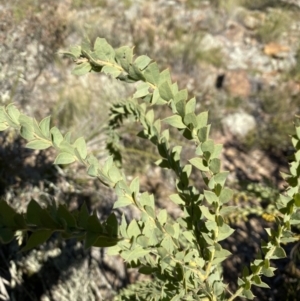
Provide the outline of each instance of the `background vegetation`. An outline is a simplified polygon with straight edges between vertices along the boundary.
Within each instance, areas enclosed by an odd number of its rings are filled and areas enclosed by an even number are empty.
[[[288,136],[293,131],[292,116],[299,113],[299,48],[299,8],[290,1],[154,1],[150,3],[146,1],[17,1],[0,1],[0,98],[3,105],[13,101],[28,114],[43,117],[51,113],[55,124],[65,131],[70,130],[78,136],[84,135],[88,142],[88,146],[101,161],[107,156],[105,145],[107,130],[103,127],[108,117],[106,113],[113,102],[125,98],[133,90],[106,77],[92,74],[77,78],[70,74],[71,63],[58,55],[59,51],[79,42],[85,34],[93,40],[98,36],[105,37],[113,46],[134,45],[136,54],[146,54],[155,59],[161,67],[168,67],[181,88],[187,87],[190,95],[196,95],[198,112],[209,109],[214,138],[224,144],[224,167],[232,172],[230,185],[237,191],[234,201],[242,208],[231,219],[237,233],[227,243],[234,255],[224,264],[224,277],[229,281],[236,278],[241,266],[250,262],[257,249],[265,226],[270,225],[274,201],[283,186],[279,172],[287,168],[285,156],[292,152]],[[121,260],[109,260],[104,250],[92,249],[86,252],[81,245],[73,241],[61,242],[54,237],[50,242],[32,252],[18,253],[17,241],[0,249],[1,280],[6,286],[0,286],[1,299],[7,300],[110,300],[119,289],[136,280],[136,272],[126,269]],[[60,202],[66,202],[71,210],[86,201],[90,209],[96,209],[101,216],[106,216],[116,197],[92,180],[78,167],[64,169],[52,166],[52,152],[30,152],[22,147],[24,143],[11,132],[1,135],[0,162],[1,197],[17,208],[25,208],[33,197],[45,204],[54,198]],[[127,174],[141,176],[143,189],[154,193],[159,205],[176,215],[176,209],[164,198],[173,190],[175,185],[167,172],[162,173],[153,166],[155,159],[150,145],[144,144],[132,133],[137,131],[128,125],[117,138],[124,154],[123,164]],[[257,300],[277,299],[296,300],[299,287],[297,259],[279,262],[276,278],[268,281],[273,291],[256,290]],[[253,116],[257,126],[242,137],[231,132],[224,124],[224,116],[242,112]],[[243,43],[253,48],[265,64],[263,69],[250,62],[256,58],[250,56],[242,72],[232,74],[232,70],[240,70],[238,54],[229,59],[226,49],[243,47]],[[270,53],[270,43],[290,50]],[[199,174],[192,177],[200,189]],[[286,251],[295,255],[296,245]],[[233,86],[242,86],[242,92],[233,90]],[[127,210],[128,218],[138,213]],[[184,153],[188,154],[192,151],[187,148]]]

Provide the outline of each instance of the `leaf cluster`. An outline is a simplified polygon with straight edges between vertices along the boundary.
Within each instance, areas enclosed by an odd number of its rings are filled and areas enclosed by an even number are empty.
[[[118,300],[232,300],[240,296],[253,299],[252,286],[268,287],[261,279],[262,275],[270,277],[274,271],[269,260],[287,257],[281,244],[298,240],[290,228],[300,222],[298,210],[300,203],[299,185],[300,137],[300,127],[296,127],[296,135],[291,139],[296,150],[294,161],[291,163],[290,174],[284,176],[289,186],[285,195],[282,195],[276,203],[280,215],[276,217],[277,225],[275,229],[266,229],[269,238],[262,246],[262,252],[249,268],[245,267],[242,276],[238,281],[238,290],[234,293],[229,292],[218,267],[231,253],[222,247],[221,241],[229,237],[234,231],[227,222],[227,217],[237,209],[233,206],[227,206],[233,195],[231,190],[225,186],[228,172],[222,171],[220,157],[222,146],[209,138],[210,126],[207,112],[195,113],[196,98],[188,99],[187,90],[179,90],[177,84],[172,82],[169,70],[160,71],[156,63],[144,55],[134,58],[132,48],[124,47],[113,49],[106,40],[97,38],[93,46],[88,40],[64,53],[75,60],[74,74],[81,75],[91,72],[102,72],[127,83],[139,82],[132,98],[117,104],[112,107],[108,126],[111,144],[108,148],[112,150],[112,156],[108,157],[104,165],[100,165],[96,157],[88,153],[84,138],[80,137],[73,142],[69,133],[63,136],[57,127],[50,127],[50,116],[39,122],[22,114],[13,104],[0,108],[0,130],[12,127],[20,131],[21,136],[28,141],[27,147],[37,149],[55,148],[58,154],[53,164],[69,164],[77,161],[86,166],[88,175],[99,179],[101,183],[114,189],[117,196],[113,209],[133,206],[140,211],[140,217],[129,221],[123,215],[119,224],[113,212],[104,223],[100,223],[95,213],[89,215],[85,206],[78,211],[70,213],[64,205],[57,206],[53,204],[43,209],[34,200],[30,204],[26,213],[20,214],[3,202],[0,218],[1,230],[1,240],[6,243],[10,241],[17,230],[33,232],[23,250],[32,248],[48,239],[53,232],[61,232],[66,238],[73,237],[85,240],[85,246],[111,247],[107,251],[112,255],[120,255],[128,265],[137,268],[141,274],[151,275],[154,280],[150,282],[139,283],[121,293]],[[120,159],[121,155],[113,141],[118,141],[117,130],[125,119],[139,123],[142,129],[137,135],[148,140],[155,146],[160,157],[156,164],[161,167],[172,171],[176,180],[176,191],[168,198],[181,209],[181,215],[173,220],[166,209],[156,210],[154,196],[146,192],[140,193],[139,178],[134,178],[130,184],[114,159]],[[170,144],[170,126],[181,133],[184,138],[196,146],[194,156],[188,160],[188,164],[183,164],[181,158],[182,146]],[[201,191],[197,190],[190,182],[191,169],[199,170],[207,187]],[[160,105],[169,108],[169,116],[162,120],[156,117],[154,108]]]
[[[35,200],[31,200],[25,213],[18,213],[4,201],[0,201],[0,239],[1,243],[9,243],[14,237],[15,232],[22,232],[22,236],[29,236],[25,245],[20,251],[27,251],[38,246],[48,240],[53,233],[58,233],[65,239],[75,238],[79,240],[84,240],[86,249],[92,246],[101,247],[107,247],[115,245],[120,239],[118,236],[118,223],[116,217],[113,213],[101,224],[95,211],[91,216],[84,202],[79,211],[70,212],[65,205],[56,205],[54,202],[43,209]]]

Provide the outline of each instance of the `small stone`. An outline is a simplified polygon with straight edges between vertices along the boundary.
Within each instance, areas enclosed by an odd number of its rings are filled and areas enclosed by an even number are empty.
[[[243,21],[243,25],[248,29],[253,30],[257,28],[259,26],[260,22],[254,17],[250,15],[246,15]]]
[[[300,94],[300,81],[297,81],[291,80],[286,83],[286,86],[287,92],[288,90],[291,95],[291,96],[295,96]]]
[[[222,85],[218,87],[223,88],[230,96],[235,97],[248,98],[251,92],[251,83],[245,70],[230,70],[225,73],[224,76]]]
[[[244,138],[250,131],[256,128],[256,123],[255,118],[251,115],[243,111],[239,112],[237,112],[226,116],[222,121],[222,123],[224,130],[230,132],[231,134],[240,138]]]
[[[231,20],[229,20],[226,25],[225,37],[232,42],[238,42],[242,40],[243,40],[245,33],[245,29],[239,24],[238,23]]]
[[[222,41],[221,41],[216,37],[215,37],[212,35],[207,33],[207,34],[203,35],[205,36],[201,39],[200,45],[199,45],[201,50],[206,51],[218,48],[221,48],[223,45]]]
[[[254,12],[249,12],[245,13],[243,20],[242,18],[242,23],[246,28],[250,30],[254,30],[258,28],[262,25],[265,20],[265,14],[259,11],[252,11]]]
[[[264,46],[264,53],[269,56],[276,58],[286,58],[288,55],[290,51],[290,49],[288,46],[273,42],[269,43]]]

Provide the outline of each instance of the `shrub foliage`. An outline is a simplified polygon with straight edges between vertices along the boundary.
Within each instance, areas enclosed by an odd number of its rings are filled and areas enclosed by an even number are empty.
[[[86,247],[109,247],[108,252],[112,255],[119,255],[132,267],[136,267],[141,274],[152,275],[152,281],[139,282],[122,291],[115,300],[233,300],[238,297],[253,299],[252,286],[269,287],[261,279],[262,275],[269,277],[273,276],[274,269],[269,260],[284,258],[286,254],[281,244],[297,241],[298,237],[292,231],[292,226],[300,223],[299,213],[300,199],[298,178],[300,173],[300,127],[296,127],[296,134],[291,138],[295,149],[294,160],[290,165],[290,173],[283,175],[288,185],[286,191],[276,202],[278,213],[276,217],[276,227],[267,230],[268,240],[262,243],[261,252],[248,268],[244,268],[242,278],[238,278],[238,290],[232,293],[227,288],[227,284],[223,282],[220,265],[231,253],[222,247],[221,242],[232,234],[233,230],[226,222],[226,217],[237,209],[227,204],[232,198],[232,191],[225,184],[228,172],[221,170],[220,154],[222,150],[222,145],[216,144],[209,137],[208,112],[195,113],[196,98],[188,99],[187,90],[179,90],[177,84],[172,81],[168,70],[160,71],[156,63],[145,55],[134,58],[132,48],[128,47],[112,48],[105,39],[97,38],[93,46],[89,41],[84,41],[81,46],[72,47],[69,52],[63,53],[73,59],[76,65],[72,73],[82,75],[91,72],[102,72],[114,78],[129,83],[138,83],[133,97],[112,106],[108,128],[109,137],[107,146],[111,153],[104,165],[100,165],[96,157],[89,153],[83,136],[72,142],[70,132],[63,136],[58,128],[50,126],[50,117],[46,117],[40,122],[23,114],[12,104],[0,109],[0,129],[16,128],[27,142],[27,148],[40,150],[52,147],[58,152],[54,164],[69,164],[76,161],[86,166],[88,175],[95,177],[104,185],[113,188],[117,196],[114,208],[133,206],[140,210],[140,218],[129,221],[123,216],[119,222],[113,211],[105,221],[100,222],[95,212],[90,215],[85,204],[78,210],[71,212],[63,205],[50,204],[44,209],[35,200],[31,201],[26,212],[18,212],[4,201],[0,201],[0,239],[2,243],[9,243],[20,230],[24,235],[31,233],[22,251],[29,250],[44,242],[55,232],[59,232],[63,238],[76,238],[84,241]],[[169,196],[170,201],[176,204],[181,210],[182,214],[174,220],[165,209],[156,210],[154,196],[147,193],[140,193],[138,177],[129,183],[119,166],[121,156],[117,143],[117,130],[125,119],[140,123],[142,129],[137,136],[149,140],[154,144],[161,159],[155,163],[160,167],[172,170],[176,179],[176,193]],[[170,128],[176,128],[195,148],[195,155],[184,165],[181,159],[182,146],[170,144]],[[207,188],[200,192],[190,182],[189,178],[193,168],[200,171]],[[158,106],[170,107],[170,116],[161,120],[155,116],[154,109]]]

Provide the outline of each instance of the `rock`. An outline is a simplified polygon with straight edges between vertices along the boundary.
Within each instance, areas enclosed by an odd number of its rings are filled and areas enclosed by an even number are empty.
[[[275,180],[278,175],[277,167],[274,161],[269,157],[267,153],[256,149],[246,152],[234,145],[228,145],[224,150],[223,158],[224,168],[230,171],[230,174],[233,180],[234,179],[244,180],[256,182],[262,181],[266,179],[271,179]]]
[[[284,86],[291,95],[292,96],[296,96],[300,94],[300,81],[291,80],[287,82]]]
[[[235,43],[228,49],[227,50],[227,56],[226,65],[227,69],[232,70],[241,70],[248,69],[247,61],[246,60],[247,56],[247,52],[238,44],[240,43]]]
[[[286,2],[286,3],[294,5],[300,8],[300,4],[299,0],[282,0],[282,2]]]
[[[286,58],[288,55],[291,49],[288,46],[273,42],[269,43],[264,46],[264,50],[263,50],[266,55],[276,58]]]
[[[243,20],[243,25],[248,29],[253,30],[257,28],[260,24],[260,21],[258,20],[254,17],[250,15],[246,15],[244,19]]]
[[[280,71],[279,73],[277,69],[269,72],[265,72],[260,75],[260,80],[261,80],[264,87],[264,89],[269,89],[269,88],[273,89],[277,87],[280,83],[281,76]]]
[[[287,57],[283,59],[277,59],[277,70],[281,72],[288,71],[290,70],[296,66],[297,62],[296,58],[290,53],[289,53]]]
[[[223,88],[230,96],[235,97],[248,98],[251,92],[251,83],[245,70],[231,70],[226,72],[223,76],[223,78],[222,82],[219,82],[218,88]],[[219,77],[222,76],[221,74]]]
[[[213,36],[213,35],[206,33],[208,34],[205,34],[200,43],[200,45],[199,45],[201,50],[206,51],[218,48],[221,48],[223,45],[222,41],[221,41],[216,37]]]
[[[135,3],[131,5],[128,9],[124,11],[124,14],[127,20],[131,22],[138,19],[138,16],[140,12],[140,6],[136,3]]]
[[[249,12],[250,11],[245,11],[242,20],[241,18],[241,23],[242,23],[244,27],[250,30],[254,30],[260,27],[263,23],[265,19],[265,14],[261,12],[257,11]]]
[[[250,131],[256,128],[256,123],[255,118],[251,115],[243,111],[241,111],[226,116],[222,121],[222,123],[224,130],[231,133],[231,134],[240,138],[244,138]]]
[[[225,36],[228,39],[232,42],[238,42],[243,40],[245,33],[245,29],[239,24],[238,23],[231,20],[229,20],[226,25]]]

